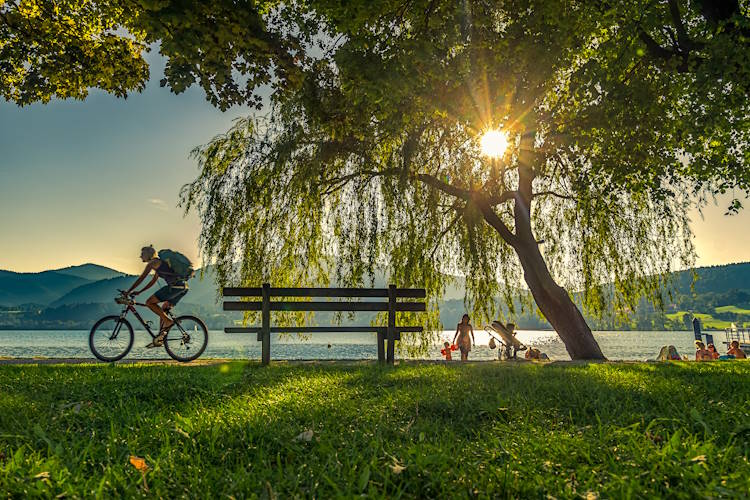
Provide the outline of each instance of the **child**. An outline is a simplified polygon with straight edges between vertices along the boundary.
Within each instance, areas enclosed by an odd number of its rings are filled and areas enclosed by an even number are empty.
[[[441,349],[441,354],[446,357],[446,361],[448,361],[452,360],[451,350],[452,351],[458,350],[456,345],[451,345],[448,341],[444,342],[444,347],[445,348]]]

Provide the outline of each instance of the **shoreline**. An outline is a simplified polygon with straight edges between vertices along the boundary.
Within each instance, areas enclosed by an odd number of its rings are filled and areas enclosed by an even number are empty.
[[[261,365],[260,359],[222,358],[212,358],[198,359],[191,362],[178,362],[168,357],[162,358],[144,358],[126,359],[111,363],[104,362],[93,358],[50,358],[42,357],[22,358],[0,357],[0,366],[5,365],[81,365],[85,364],[98,365],[142,365],[206,366],[231,363],[244,363]],[[505,366],[535,364],[545,366],[578,366],[592,364],[616,364],[629,365],[633,364],[698,363],[692,359],[667,361],[627,359],[611,360],[560,360],[542,361],[519,358],[510,360],[470,360],[463,362],[456,360],[448,361],[441,359],[395,359],[395,365],[454,365],[458,366],[469,365],[485,365],[494,364],[498,366]],[[360,366],[367,365],[378,366],[378,360],[353,358],[351,359],[314,359],[272,360],[272,365],[294,366],[301,365],[350,366]],[[750,360],[733,359],[731,360],[713,360],[713,362],[746,362]],[[712,363],[707,360],[699,363]]]

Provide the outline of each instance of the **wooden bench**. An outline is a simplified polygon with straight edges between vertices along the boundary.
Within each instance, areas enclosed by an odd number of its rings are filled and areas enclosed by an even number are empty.
[[[260,287],[241,288],[237,287],[225,287],[222,291],[223,297],[261,297],[260,301],[225,301],[222,309],[226,311],[261,311],[261,327],[225,327],[225,333],[256,333],[258,341],[262,342],[262,362],[265,366],[270,363],[270,333],[348,333],[377,332],[378,362],[394,363],[395,341],[400,340],[402,332],[423,332],[422,326],[396,326],[396,312],[426,312],[425,302],[400,302],[396,299],[407,298],[424,299],[426,294],[424,289],[403,289],[390,284],[388,288],[273,288],[267,283]],[[333,326],[311,327],[271,327],[271,311],[340,312],[387,312],[387,326]],[[328,298],[384,298],[388,300],[372,301],[288,301],[282,300],[272,301],[271,297]],[[384,345],[387,340],[387,353]]]

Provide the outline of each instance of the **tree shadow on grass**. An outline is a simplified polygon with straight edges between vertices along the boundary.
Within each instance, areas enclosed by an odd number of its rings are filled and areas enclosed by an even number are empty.
[[[197,471],[205,482],[194,493],[255,491],[270,483],[279,494],[331,494],[361,491],[364,476],[380,495],[445,495],[445,477],[461,489],[532,494],[571,487],[560,470],[619,468],[617,446],[627,442],[639,449],[625,453],[622,459],[632,461],[661,451],[676,430],[700,434],[694,441],[695,447],[711,440],[725,444],[746,409],[750,378],[750,366],[731,367],[732,382],[720,368],[674,364],[604,364],[549,366],[538,364],[404,365],[393,368],[367,365],[280,364],[270,367],[233,362],[226,366],[188,368],[108,367],[57,368],[32,374],[0,372],[2,388],[11,387],[10,411],[21,413],[10,430],[25,435],[24,443],[42,457],[54,457],[87,476],[104,467],[113,485],[110,494],[130,491],[116,473],[131,453],[144,455],[161,474],[154,474],[153,492],[174,492]],[[512,474],[539,473],[546,468],[552,476],[531,487]],[[93,401],[92,406],[59,408],[62,402]],[[43,436],[25,423],[46,422]]]

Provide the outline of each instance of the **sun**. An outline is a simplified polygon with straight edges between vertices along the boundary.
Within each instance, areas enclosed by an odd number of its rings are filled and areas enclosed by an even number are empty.
[[[506,134],[498,130],[487,130],[481,138],[480,143],[481,149],[483,154],[489,157],[496,158],[502,157],[508,146],[508,139]]]

